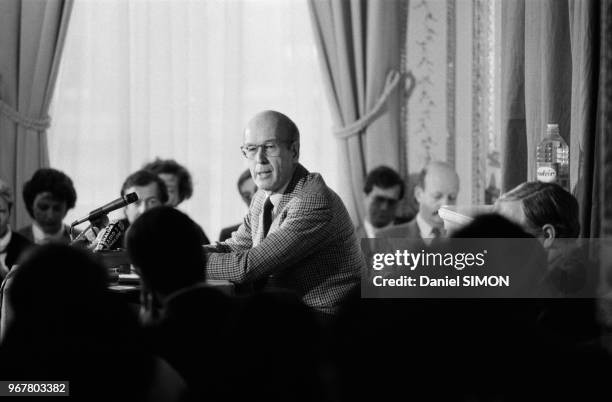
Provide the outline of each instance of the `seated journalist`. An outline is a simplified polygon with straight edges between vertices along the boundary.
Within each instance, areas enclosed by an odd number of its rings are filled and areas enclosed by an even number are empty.
[[[275,111],[264,111],[252,118],[245,129],[242,151],[248,161],[251,174],[260,190],[255,195],[248,212],[239,228],[226,242],[205,247],[209,253],[206,264],[207,277],[211,279],[223,279],[245,284],[264,281],[271,287],[284,288],[294,291],[307,305],[324,314],[334,313],[350,290],[358,283],[360,271],[365,263],[355,236],[353,225],[346,209],[339,196],[327,186],[320,174],[308,172],[298,161],[300,146],[299,132],[294,122],[283,114]]]
[[[403,199],[405,186],[403,181],[399,174],[394,170],[386,166],[379,166],[369,172],[365,179],[364,190],[364,205],[366,214],[363,223],[356,228],[357,238],[376,238],[381,231],[388,229],[399,223],[396,214],[400,201]]]
[[[254,195],[258,190],[256,186],[252,177],[249,169],[246,169],[240,176],[237,183],[238,190],[240,194],[242,199],[248,208]],[[240,222],[238,224],[224,228],[220,231],[219,240],[221,243],[231,237],[232,233],[236,231],[240,226]]]
[[[62,222],[68,211],[74,207],[76,203],[77,195],[71,179],[64,173],[58,170],[50,168],[43,168],[36,171],[30,180],[25,183],[23,189],[23,198],[28,212],[33,220],[32,224],[19,229],[19,233],[36,244],[57,243],[70,243],[69,227]]]
[[[578,202],[575,197],[560,186],[554,183],[526,182],[503,194],[496,203],[495,211],[520,225],[524,230],[538,239],[547,253],[549,276],[556,285],[561,294],[574,296],[591,297],[595,294],[596,283],[598,279],[596,271],[589,260],[588,248],[580,245],[577,240],[580,230]]]
[[[130,226],[141,215],[150,209],[164,205],[168,199],[168,195],[166,186],[162,179],[153,173],[147,170],[138,170],[127,177],[121,187],[120,195],[123,196],[130,193],[135,193],[139,196],[137,201],[128,205],[124,209],[125,216]]]
[[[155,160],[146,164],[142,169],[150,171],[158,176],[165,184],[168,196],[165,204],[170,206],[177,207],[186,200],[191,198],[193,191],[192,177],[187,168],[172,159],[164,159],[156,158]],[[210,242],[202,228],[198,226],[201,234],[204,238],[203,244],[209,244]]]
[[[433,161],[428,164],[421,172],[418,177],[418,181],[414,188],[414,196],[419,206],[416,217],[409,222],[380,230],[375,237],[384,238],[391,238],[416,239],[424,244],[428,245],[435,239],[447,236],[444,226],[444,221],[439,215],[439,209],[444,205],[455,205],[459,189],[459,177],[452,167],[445,162]]]

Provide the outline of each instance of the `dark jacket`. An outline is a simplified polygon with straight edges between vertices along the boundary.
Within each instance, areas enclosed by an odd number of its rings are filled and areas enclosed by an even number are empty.
[[[32,242],[22,235],[18,233],[13,231],[12,234],[11,240],[7,246],[7,253],[5,261],[5,265],[10,269],[10,267],[18,262],[20,258],[27,249],[34,245]]]

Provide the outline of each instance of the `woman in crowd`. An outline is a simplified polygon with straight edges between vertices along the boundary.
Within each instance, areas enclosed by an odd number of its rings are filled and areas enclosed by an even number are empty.
[[[36,244],[43,244],[51,242],[70,243],[69,227],[62,222],[67,212],[75,206],[77,195],[71,179],[64,173],[58,170],[50,168],[44,168],[36,171],[30,180],[25,183],[23,189],[23,198],[28,212],[33,220],[32,224],[20,229],[19,233]]]
[[[170,159],[164,160],[157,158],[155,160],[145,165],[143,169],[151,171],[160,177],[166,185],[168,194],[168,198],[167,205],[175,207],[191,197],[193,193],[193,188],[191,176],[188,170],[183,166],[179,164],[174,160]]]
[[[168,199],[166,205],[176,207],[184,201],[192,197],[193,191],[193,187],[191,175],[187,169],[172,159],[164,159],[156,158],[155,160],[146,164],[142,169],[151,171],[164,181],[167,189]],[[210,242],[204,231],[199,227],[204,240],[203,244],[209,244]]]

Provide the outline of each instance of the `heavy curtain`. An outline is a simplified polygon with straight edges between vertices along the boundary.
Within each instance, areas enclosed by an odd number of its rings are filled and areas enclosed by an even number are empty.
[[[401,150],[400,116],[401,112],[400,97],[403,78],[400,74],[401,63],[402,23],[404,2],[399,0],[373,1],[349,0],[345,1],[323,0],[309,0],[310,9],[326,88],[334,126],[334,135],[339,143],[339,162],[344,180],[339,183],[340,192],[355,223],[363,221],[363,182],[367,172],[378,165],[384,164],[399,170]]]
[[[561,134],[570,146],[570,180],[572,188],[580,202],[582,235],[601,238],[602,207],[604,194],[611,191],[602,181],[610,162],[601,158],[606,146],[601,124],[607,113],[602,100],[610,99],[600,71],[609,68],[609,60],[599,56],[610,40],[603,27],[610,23],[602,9],[606,7],[606,2],[574,0],[509,0],[502,2],[502,99],[502,191],[506,191],[524,181],[535,179],[535,149],[545,133],[547,123],[558,123]]]
[[[49,164],[46,133],[50,119],[47,115],[53,92],[73,2],[72,0],[1,0],[0,5],[0,177],[14,189],[16,202],[11,219],[11,226],[18,228],[25,224],[29,218],[21,197],[21,187],[24,181],[30,178],[34,171]]]
[[[326,131],[331,124],[318,64],[306,1],[267,0],[263,1],[189,0],[155,1],[129,0],[75,1],[63,60],[52,110],[54,118],[49,134],[50,163],[72,177],[78,193],[77,205],[65,219],[70,221],[117,197],[122,183],[127,176],[155,157],[172,158],[185,166],[193,176],[194,196],[179,206],[201,225],[211,240],[216,240],[221,228],[240,223],[246,210],[235,184],[247,164],[240,151],[245,124],[254,114],[265,109],[279,110],[293,119],[301,131],[301,161],[310,171],[320,172],[333,189],[337,182],[335,144],[330,143]]]
[[[602,150],[593,162],[594,166],[601,166],[600,172],[596,177],[595,185],[600,188],[599,192],[592,192],[592,197],[596,196],[601,208],[593,219],[601,220],[601,229],[597,230],[601,237],[612,238],[612,0],[603,0],[600,11],[600,24],[601,28],[600,37],[602,41],[600,58],[601,57],[599,82],[597,124],[598,144]],[[608,259],[607,272],[612,272],[612,259]]]

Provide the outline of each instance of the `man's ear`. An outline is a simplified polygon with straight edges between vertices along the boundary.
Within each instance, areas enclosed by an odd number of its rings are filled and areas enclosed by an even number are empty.
[[[546,249],[551,248],[556,238],[556,230],[553,225],[549,224],[546,224],[542,226],[542,231],[544,236],[542,245]]]
[[[421,203],[421,198],[423,191],[423,189],[418,185],[417,184],[414,188],[414,197],[419,204]]]
[[[292,142],[291,148],[293,155],[293,161],[296,162],[300,159],[299,158],[300,145],[299,141],[296,141]]]

